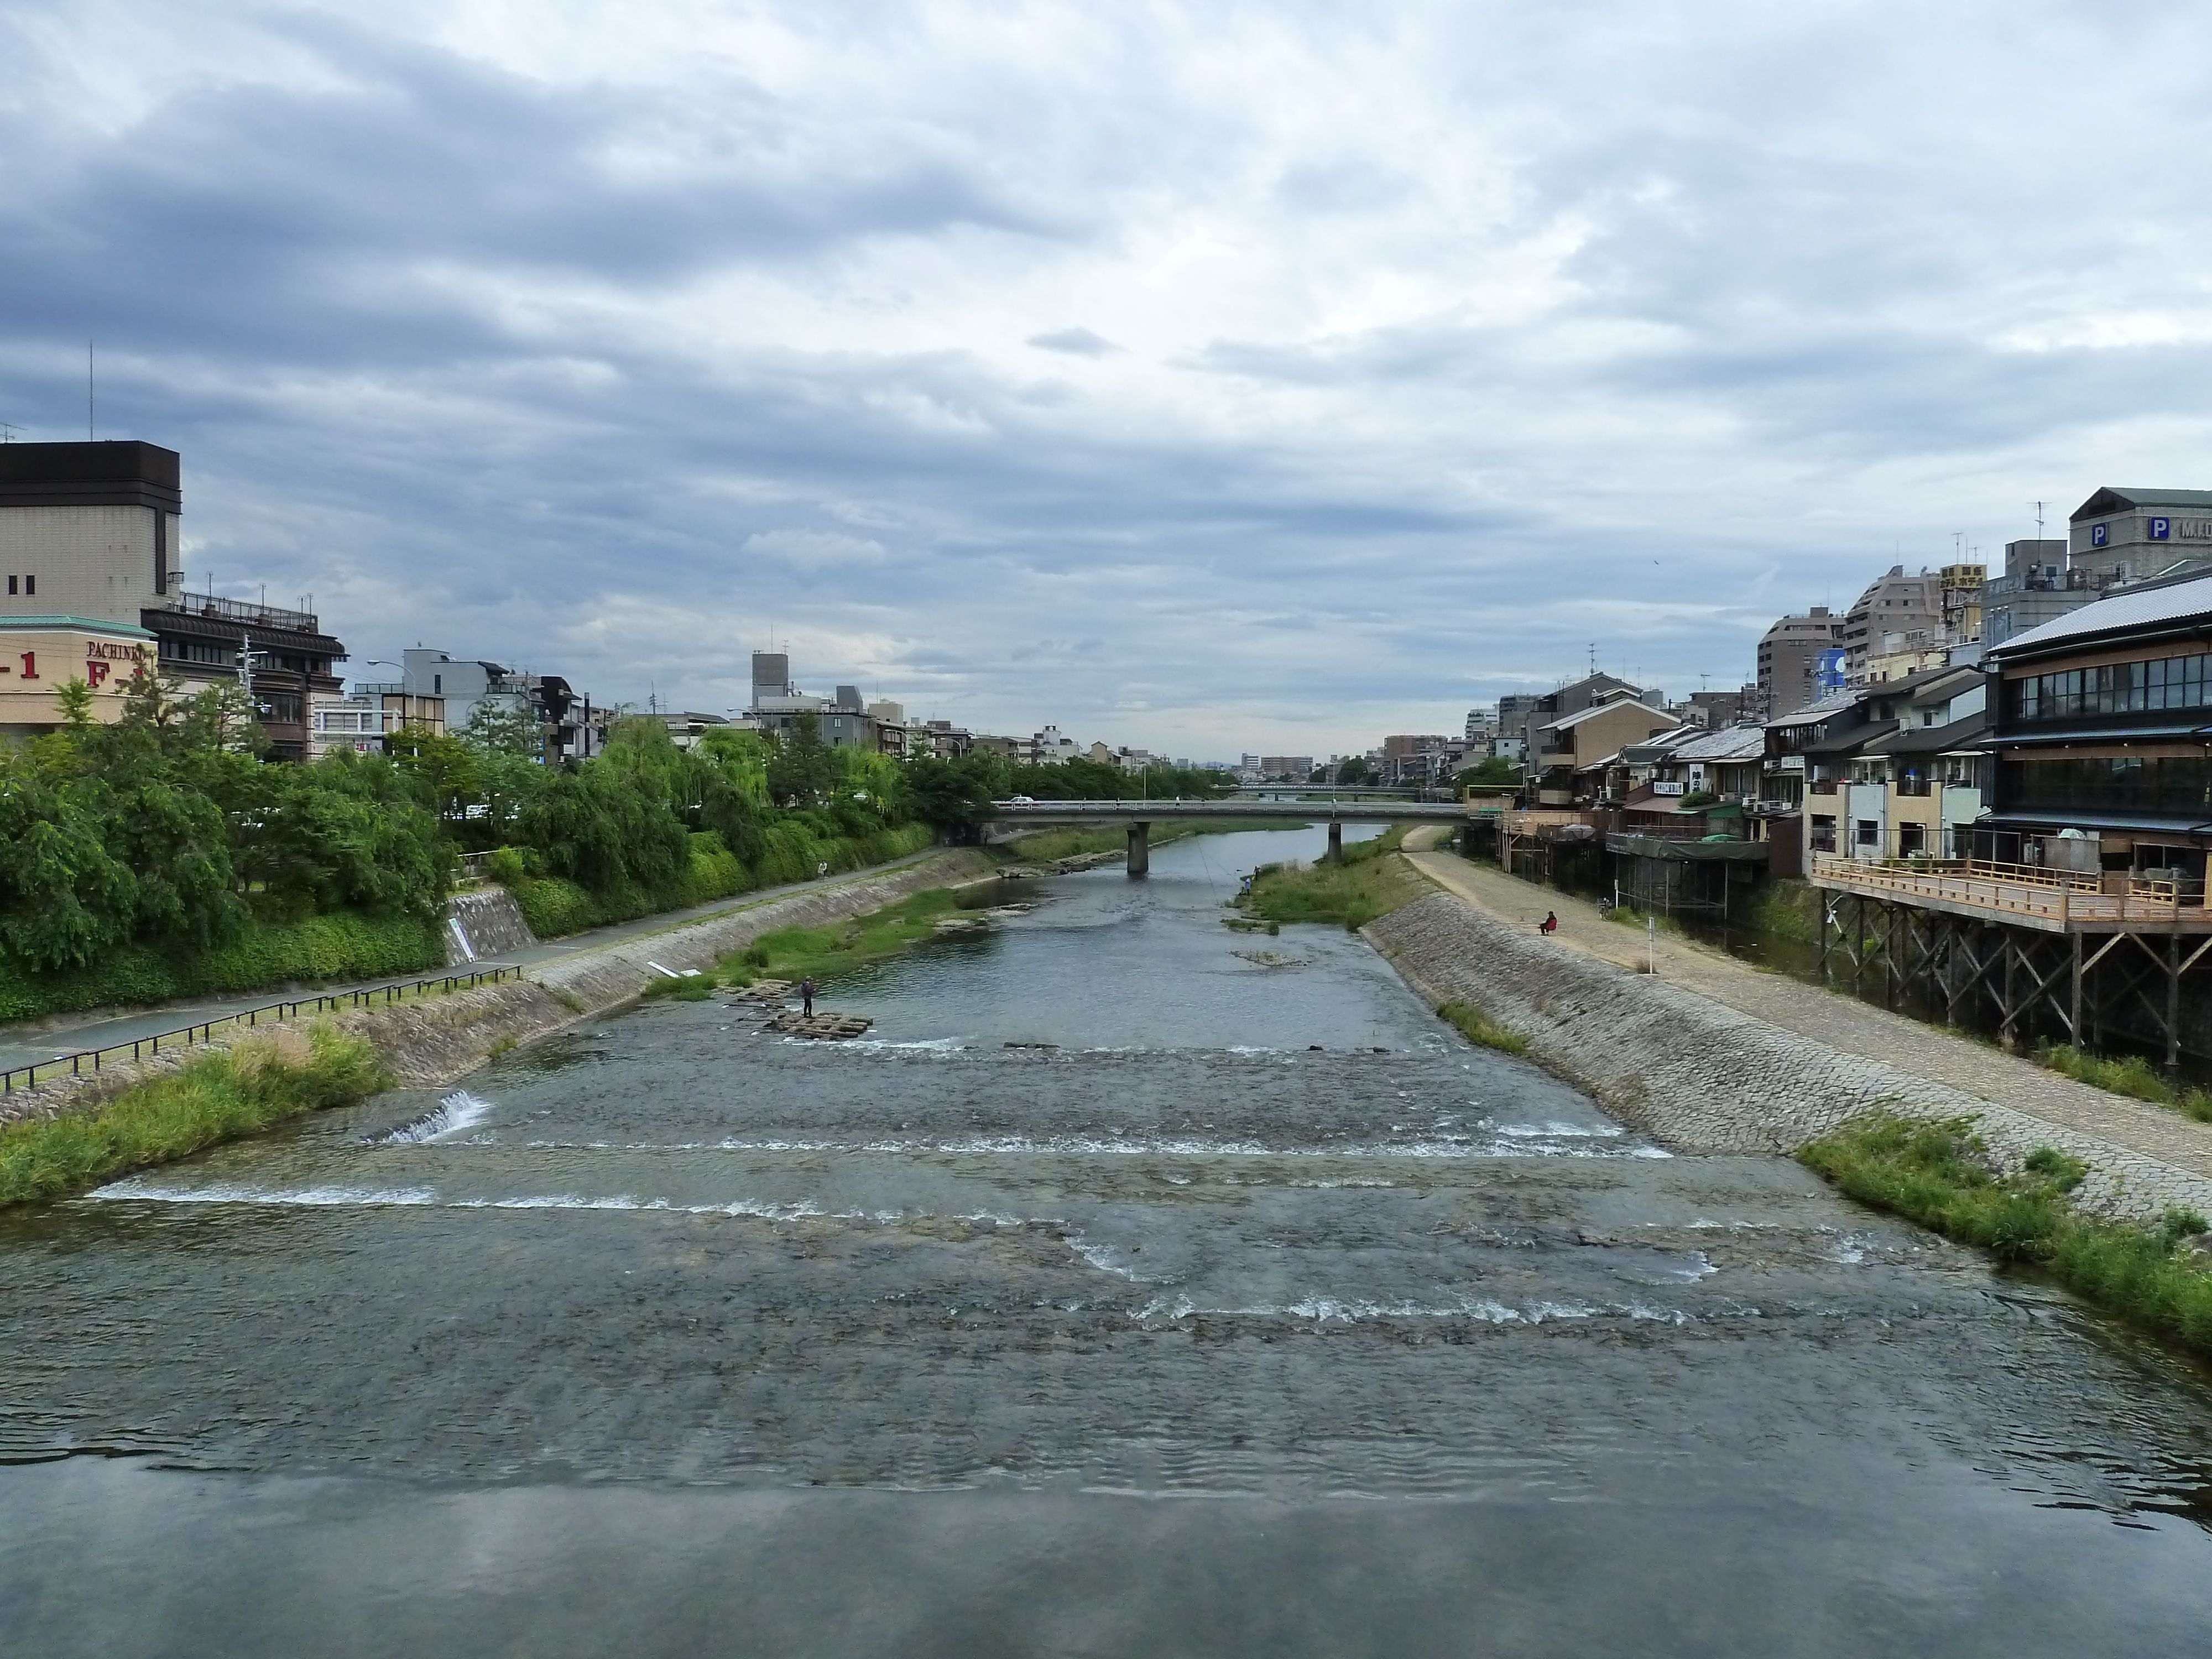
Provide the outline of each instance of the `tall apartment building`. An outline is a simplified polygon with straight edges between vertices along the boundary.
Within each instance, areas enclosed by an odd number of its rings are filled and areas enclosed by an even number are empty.
[[[1924,570],[1916,575],[1908,575],[1900,563],[1871,583],[1844,617],[1843,636],[1847,678],[1852,684],[1864,684],[1868,657],[1881,649],[1884,635],[1923,630],[1941,636],[1945,625],[1945,592],[1943,577]]]
[[[0,444],[0,567],[7,588],[0,597],[0,726],[18,732],[52,728],[53,686],[80,677],[92,688],[100,717],[113,719],[122,683],[139,667],[150,665],[188,683],[237,680],[250,685],[276,758],[303,760],[310,755],[309,703],[343,690],[333,668],[347,653],[311,611],[187,592],[179,556],[181,511],[180,458],[177,452],[141,441]]]
[[[1804,616],[1786,616],[1778,619],[1761,638],[1757,651],[1756,680],[1763,718],[1772,719],[1795,713],[1817,700],[1816,677],[1820,653],[1841,646],[1844,623],[1825,606],[1814,606]]]

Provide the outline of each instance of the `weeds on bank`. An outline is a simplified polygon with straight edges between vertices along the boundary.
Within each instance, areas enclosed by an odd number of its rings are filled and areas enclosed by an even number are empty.
[[[2160,1077],[2148,1060],[2138,1054],[2116,1059],[2098,1056],[2072,1045],[2043,1045],[2034,1055],[2039,1065],[2094,1087],[2164,1106],[2200,1122],[2212,1122],[2212,1093],[2197,1086],[2178,1091]]]
[[[1394,827],[1380,838],[1345,845],[1340,863],[1322,862],[1306,866],[1263,865],[1255,872],[1251,890],[1237,898],[1237,906],[1248,915],[1274,923],[1335,923],[1352,931],[1433,890],[1402,859],[1387,856],[1397,851],[1405,834],[1402,827]]]
[[[2016,1175],[1998,1175],[1967,1118],[1927,1123],[1881,1113],[1855,1120],[1800,1150],[1799,1159],[1853,1197],[2014,1261],[2039,1268],[2087,1299],[2202,1352],[2212,1353],[2212,1273],[2200,1249],[2207,1218],[2193,1211],[2171,1208],[2157,1228],[2079,1216],[2066,1199],[2088,1172],[2086,1164],[2051,1147],[2036,1148]]]
[[[302,1035],[295,1030],[251,1038],[232,1048],[198,1055],[179,1069],[127,1089],[91,1112],[0,1127],[0,1206],[76,1192],[125,1171],[173,1160],[306,1111],[358,1102],[388,1085],[388,1079],[370,1042],[319,1024]]]
[[[1481,1011],[1462,1002],[1449,1002],[1439,1006],[1437,1013],[1476,1044],[1517,1056],[1525,1056],[1528,1045],[1526,1037],[1492,1019]]]

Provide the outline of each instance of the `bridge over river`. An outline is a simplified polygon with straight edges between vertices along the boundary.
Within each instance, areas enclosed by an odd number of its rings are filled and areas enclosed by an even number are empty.
[[[1322,798],[1307,794],[1292,800],[1167,799],[1130,800],[1037,800],[1020,797],[993,803],[993,822],[1050,824],[1118,823],[1127,825],[1128,840],[1127,873],[1136,877],[1149,871],[1149,832],[1152,823],[1175,820],[1255,820],[1275,823],[1298,816],[1328,826],[1328,856],[1333,860],[1340,858],[1343,823],[1465,823],[1468,809],[1456,802],[1426,802],[1389,797],[1382,792],[1347,792]]]

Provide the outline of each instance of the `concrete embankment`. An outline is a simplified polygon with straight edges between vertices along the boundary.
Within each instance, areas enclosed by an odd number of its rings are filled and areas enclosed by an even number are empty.
[[[581,950],[531,969],[529,977],[433,998],[330,1016],[331,1024],[367,1037],[400,1084],[430,1087],[452,1081],[507,1050],[634,1002],[657,973],[652,963],[673,970],[709,968],[722,957],[782,927],[821,926],[877,909],[920,890],[980,880],[994,872],[994,862],[978,850],[956,848],[894,869],[750,904],[736,903],[721,913],[665,929]],[[186,1062],[203,1048],[191,1048],[143,1064],[109,1066],[95,1076],[59,1078],[9,1097],[0,1106],[0,1121],[53,1117],[93,1109],[134,1084]]]
[[[1930,1120],[1971,1116],[1996,1158],[2014,1167],[2037,1146],[2056,1146],[2093,1167],[2076,1199],[2085,1210],[2154,1224],[2170,1205],[2212,1212],[2212,1177],[2124,1144],[1798,1033],[1692,991],[1539,936],[1531,927],[1500,921],[1453,894],[1436,893],[1378,920],[1362,931],[1432,1006],[1462,1001],[1528,1039],[1529,1057],[1577,1085],[1663,1146],[1684,1152],[1789,1153],[1846,1120],[1876,1109]],[[1828,994],[1799,986],[1794,994],[1816,1000]]]

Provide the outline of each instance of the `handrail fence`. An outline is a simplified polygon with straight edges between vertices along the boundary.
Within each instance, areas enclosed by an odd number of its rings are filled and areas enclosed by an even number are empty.
[[[72,1075],[82,1075],[88,1067],[97,1074],[105,1059],[128,1053],[133,1061],[161,1054],[165,1042],[175,1048],[208,1043],[215,1029],[234,1024],[253,1029],[264,1016],[275,1024],[326,1012],[394,1003],[434,992],[440,995],[523,975],[524,969],[516,965],[498,964],[460,973],[270,1003],[147,1037],[66,1054],[0,1072],[0,1094],[12,1093],[15,1086],[33,1087],[40,1073],[51,1074],[66,1066]]]

